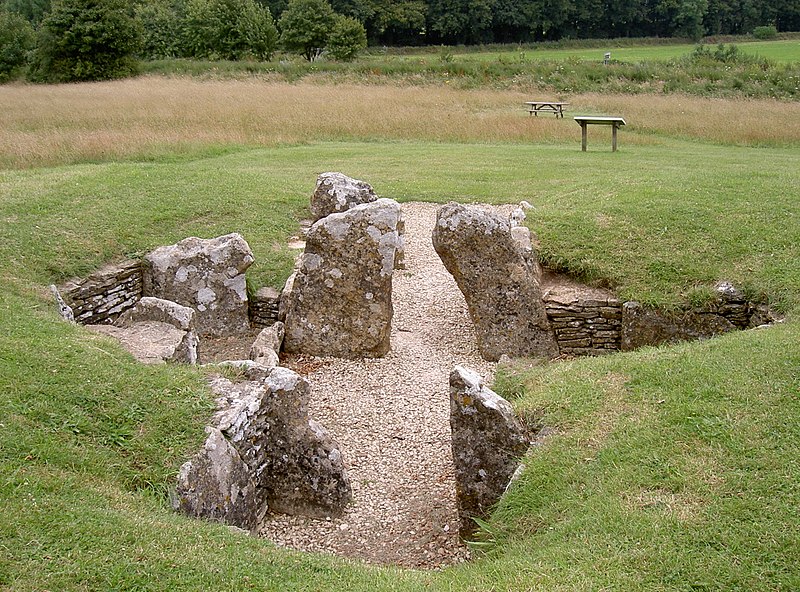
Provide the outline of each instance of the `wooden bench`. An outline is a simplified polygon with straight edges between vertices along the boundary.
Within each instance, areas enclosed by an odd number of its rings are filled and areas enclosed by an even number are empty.
[[[570,104],[565,102],[541,101],[530,101],[525,103],[528,107],[531,116],[538,116],[539,112],[551,113],[555,114],[556,118],[560,117],[563,118],[563,107]]]
[[[573,119],[581,126],[582,132],[582,151],[587,151],[587,126],[591,124],[608,125],[612,126],[612,151],[617,151],[617,129],[621,126],[626,125],[625,119],[619,117],[597,116],[577,116]]]

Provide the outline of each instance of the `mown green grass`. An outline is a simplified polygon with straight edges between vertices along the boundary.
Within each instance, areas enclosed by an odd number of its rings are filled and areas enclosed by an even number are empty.
[[[0,590],[600,590],[788,590],[800,588],[800,537],[796,510],[800,505],[800,331],[795,319],[800,303],[800,155],[795,148],[735,147],[657,137],[627,145],[622,131],[619,151],[611,154],[606,129],[591,135],[588,153],[580,153],[577,125],[574,145],[458,144],[415,142],[329,142],[256,149],[230,147],[197,157],[91,164],[0,172]],[[185,519],[170,512],[166,493],[181,462],[197,448],[213,402],[199,370],[174,366],[141,367],[117,346],[60,321],[44,286],[123,256],[135,255],[193,234],[206,237],[240,231],[256,253],[252,282],[279,285],[292,264],[284,241],[296,231],[318,172],[339,170],[372,183],[380,195],[401,200],[515,202],[524,199],[536,204],[528,219],[540,238],[545,261],[593,280],[617,284],[623,296],[669,307],[697,299],[714,280],[730,279],[789,313],[791,321],[771,329],[736,334],[712,341],[536,367],[520,362],[503,372],[497,386],[524,413],[559,432],[529,456],[527,470],[490,522],[495,549],[475,563],[434,573],[372,568],[334,558],[288,552],[216,525]]]
[[[551,60],[572,60],[603,61],[604,53],[610,52],[613,60],[627,62],[658,61],[676,60],[692,53],[698,44],[652,45],[644,45],[636,47],[616,46],[612,39],[606,48],[561,48],[557,49],[541,48],[525,48],[461,53],[456,49],[451,53],[454,58],[467,61],[510,61]],[[786,40],[741,42],[736,44],[743,53],[766,58],[774,62],[787,63],[800,61],[800,39]],[[405,59],[412,59],[411,55]],[[440,49],[439,56],[443,55]]]

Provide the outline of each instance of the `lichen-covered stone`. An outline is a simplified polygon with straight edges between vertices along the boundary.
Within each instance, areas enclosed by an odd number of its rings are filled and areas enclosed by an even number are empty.
[[[130,309],[121,315],[114,324],[119,327],[127,327],[138,322],[157,321],[172,324],[175,328],[185,331],[194,331],[195,327],[194,319],[195,315],[194,309],[168,300],[152,297],[143,297]]]
[[[341,213],[357,205],[374,202],[378,199],[371,185],[363,181],[351,178],[339,172],[328,172],[319,174],[315,189],[311,197],[310,206],[314,222],[333,213]]]
[[[462,536],[469,536],[476,528],[473,517],[485,518],[493,506],[500,500],[529,446],[530,441],[521,422],[516,418],[510,403],[486,387],[478,374],[471,370],[456,365],[450,375],[450,423],[452,434],[452,451],[455,468],[457,502]]]
[[[212,239],[187,238],[174,245],[161,247],[146,256],[147,268],[144,274],[144,295],[166,299],[194,309],[196,313],[195,323],[199,334],[214,336],[224,336],[246,331],[249,327],[248,307],[244,272],[252,264],[254,259],[249,246],[239,234],[233,233]]]
[[[308,417],[308,403],[311,388],[307,380],[289,369],[276,366],[265,379],[234,383],[220,376],[211,381],[212,390],[219,396],[220,411],[215,415],[214,424],[226,437],[248,466],[259,493],[274,511],[321,518],[341,515],[352,496],[351,488],[339,447],[322,427]]]
[[[476,332],[479,351],[485,360],[496,361],[504,354],[514,357],[554,357],[559,354],[553,331],[549,323],[542,299],[535,253],[527,255],[512,235],[509,222],[500,216],[477,207],[451,203],[439,209],[433,236],[433,245],[448,271],[452,274],[465,298]]]
[[[307,234],[305,251],[289,290],[284,292],[281,304],[286,306],[284,350],[288,352],[351,358],[384,356],[389,350],[391,323],[393,313],[391,290],[396,251],[399,241],[397,225],[400,214],[400,205],[390,199],[380,199],[374,202],[356,206],[343,213],[331,214],[312,225]]]
[[[176,494],[173,505],[176,510],[190,516],[221,522],[255,532],[268,507],[259,496],[248,467],[243,461],[236,450],[217,428],[208,428],[209,435],[205,442],[203,449],[181,467],[176,487]]]

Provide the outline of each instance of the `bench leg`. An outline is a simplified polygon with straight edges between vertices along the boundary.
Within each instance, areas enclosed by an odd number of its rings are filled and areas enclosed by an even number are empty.
[[[587,148],[587,126],[586,122],[581,122],[582,138],[582,151],[586,152]]]
[[[613,125],[612,123],[612,152],[615,152],[617,149],[617,130],[618,126],[615,122]]]

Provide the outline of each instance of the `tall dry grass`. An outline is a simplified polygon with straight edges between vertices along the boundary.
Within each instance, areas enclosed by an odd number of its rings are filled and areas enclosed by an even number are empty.
[[[106,83],[39,86],[17,85],[0,86],[0,166],[14,168],[185,152],[223,145],[268,145],[326,140],[406,140],[472,142],[576,142],[579,129],[568,120],[528,116],[522,104],[533,97],[516,91],[460,90],[437,86],[411,87],[347,84],[327,85],[246,80],[206,81],[176,78],[146,77]],[[662,96],[595,95],[590,94],[571,97],[571,113],[598,112],[623,115],[628,121],[626,143],[650,142],[654,134],[691,137],[727,143],[758,144],[789,144],[800,142],[800,104],[771,101],[750,101]]]

